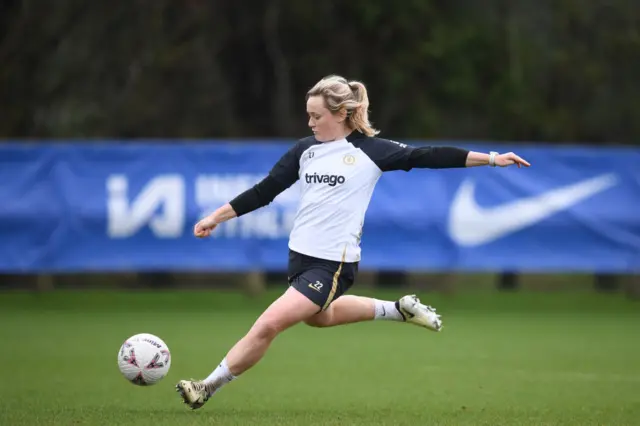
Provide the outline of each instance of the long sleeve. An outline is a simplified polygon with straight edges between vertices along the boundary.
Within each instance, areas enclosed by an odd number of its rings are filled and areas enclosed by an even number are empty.
[[[256,210],[269,204],[281,193],[294,184],[299,179],[300,155],[315,141],[311,138],[301,140],[297,143],[285,153],[273,167],[269,173],[263,180],[239,195],[229,202],[236,213],[238,217]]]
[[[267,205],[271,203],[276,197],[290,186],[282,183],[277,180],[272,176],[268,175],[261,181],[252,187],[240,194],[229,202],[238,217],[251,212]]]
[[[466,166],[466,162],[469,151],[467,150],[455,147],[420,147],[412,150],[408,160],[409,168],[430,168],[434,169],[447,168],[462,168]]]
[[[454,168],[465,167],[468,151],[464,149],[453,147],[415,147],[389,140],[378,138],[368,138],[361,143],[360,147],[383,172],[389,171],[400,170],[408,171],[414,168]]]

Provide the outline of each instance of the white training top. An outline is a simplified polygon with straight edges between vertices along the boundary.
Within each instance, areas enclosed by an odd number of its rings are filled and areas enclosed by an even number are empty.
[[[360,261],[361,255],[360,242],[365,215],[377,182],[384,171],[411,170],[409,156],[415,148],[389,140],[367,136],[355,131],[345,139],[321,143],[313,137],[302,139],[283,156],[269,173],[272,177],[288,187],[300,179],[301,196],[289,242],[289,249],[302,254],[331,261],[354,262]]]

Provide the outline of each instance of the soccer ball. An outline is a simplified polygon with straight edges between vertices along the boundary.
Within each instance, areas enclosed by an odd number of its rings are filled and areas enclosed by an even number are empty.
[[[136,385],[145,386],[156,384],[167,374],[170,368],[171,361],[171,357],[169,349],[163,340],[154,335],[146,333],[141,333],[133,336],[124,341],[118,353],[118,366],[120,371],[127,380]]]

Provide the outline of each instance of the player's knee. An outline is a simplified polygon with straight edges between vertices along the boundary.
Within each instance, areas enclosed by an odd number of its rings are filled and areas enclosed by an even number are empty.
[[[272,340],[282,331],[283,327],[280,321],[276,318],[260,318],[254,325],[252,329],[253,333],[259,338]]]
[[[325,327],[332,327],[332,316],[330,311],[324,311],[320,313],[313,316],[305,321],[306,324],[312,327],[322,328]]]

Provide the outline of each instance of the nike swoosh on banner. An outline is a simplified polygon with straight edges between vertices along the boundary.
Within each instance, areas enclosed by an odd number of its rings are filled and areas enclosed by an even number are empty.
[[[460,246],[472,247],[488,243],[531,226],[590,197],[611,187],[617,183],[617,179],[614,174],[610,173],[546,192],[536,196],[529,197],[488,209],[480,206],[476,203],[474,195],[475,183],[471,180],[465,180],[461,185],[454,198],[450,211],[448,230],[451,238]]]

